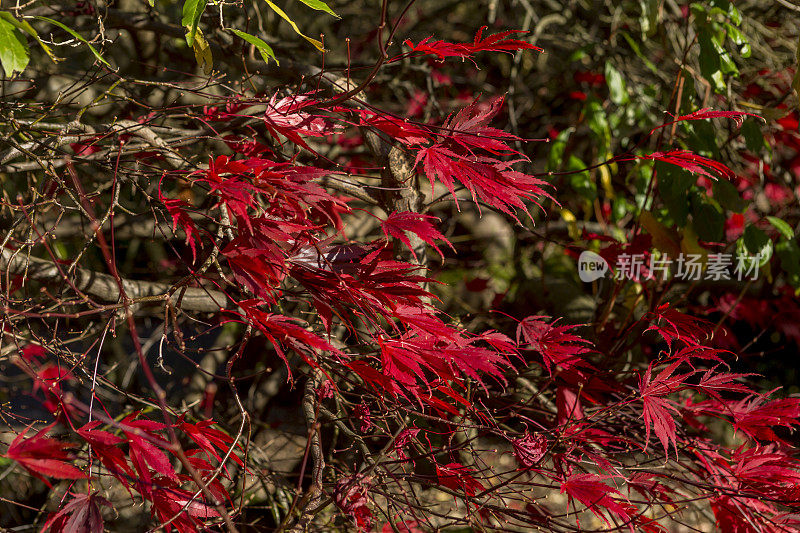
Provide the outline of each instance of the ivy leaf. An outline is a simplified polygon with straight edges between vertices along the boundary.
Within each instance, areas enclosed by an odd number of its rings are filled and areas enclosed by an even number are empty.
[[[279,62],[270,46],[260,38],[235,29],[230,30],[242,39],[251,44],[257,49],[265,62],[268,63],[270,58],[279,66]]]
[[[295,22],[278,6],[270,0],[264,0],[273,10],[277,14],[291,25],[295,32],[317,48],[320,52],[324,52],[325,50],[322,43],[315,39],[309,37],[303,34],[300,30]]]
[[[43,16],[37,16],[36,18],[53,24],[59,27],[80,41],[86,44],[97,60],[109,67],[112,67],[91,44],[83,37],[78,33],[60,22]]]
[[[207,5],[207,0],[186,0],[183,5],[182,14],[182,26],[187,27],[189,30],[186,36],[186,41],[189,46],[194,46],[195,36],[201,16]]]
[[[711,0],[708,5],[712,8],[712,12],[716,11],[728,17],[731,21],[731,22],[737,26],[741,25],[742,21],[742,17],[741,13],[730,0]]]
[[[337,18],[341,18],[324,2],[320,0],[298,0],[301,2],[311,8],[317,10],[326,12],[333,16]]]
[[[10,77],[16,72],[21,72],[25,69],[29,62],[29,54],[28,47],[26,42],[19,33],[14,25],[4,17],[0,19],[0,64],[1,62],[6,75]]]

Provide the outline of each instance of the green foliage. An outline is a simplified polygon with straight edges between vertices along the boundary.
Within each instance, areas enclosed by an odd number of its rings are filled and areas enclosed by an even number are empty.
[[[186,39],[188,45],[193,46],[199,22],[203,12],[205,9],[207,4],[207,0],[186,0],[183,5],[182,12],[182,19],[181,24],[188,29]]]
[[[6,75],[10,77],[16,72],[22,72],[26,67],[29,61],[29,51],[27,43],[15,24],[9,21],[5,16],[0,19],[0,60]]]
[[[340,18],[326,3],[321,0],[298,0],[301,2],[311,8],[317,10],[326,12],[335,17]]]
[[[280,64],[271,47],[265,42],[259,38],[236,29],[230,29],[233,33],[242,39],[251,44],[257,49],[265,62],[269,63],[270,58],[278,64]]]
[[[60,22],[50,18],[42,16],[37,16],[36,18],[50,23],[62,29],[76,39],[86,44],[89,49],[96,59],[105,65],[109,67],[111,66],[89,42],[82,36],[79,33]]]

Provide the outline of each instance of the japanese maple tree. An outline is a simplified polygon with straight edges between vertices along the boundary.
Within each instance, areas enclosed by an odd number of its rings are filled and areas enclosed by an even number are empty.
[[[544,112],[525,108],[518,77],[549,52],[540,38],[547,21],[525,2],[489,2],[489,23],[434,36],[415,28],[442,7],[433,2],[383,3],[359,17],[346,2],[224,2],[151,0],[113,5],[86,2],[57,6],[35,1],[0,11],[0,61],[3,67],[2,238],[2,419],[8,430],[0,452],[0,525],[55,532],[164,531],[669,531],[713,525],[725,532],[800,531],[800,466],[794,429],[800,425],[800,398],[765,383],[759,372],[742,364],[761,334],[745,339],[737,322],[771,330],[783,348],[800,339],[796,326],[800,259],[790,185],[754,180],[764,147],[798,147],[796,131],[772,123],[784,103],[742,105],[725,96],[750,49],[736,5],[716,0],[673,9],[642,1],[642,45],[652,47],[659,22],[684,30],[680,54],[655,66],[627,30],[614,27],[666,95],[630,90],[610,59],[599,72],[578,71]],[[685,254],[696,255],[710,287],[655,273],[654,262]],[[587,249],[607,263],[610,275],[588,283],[579,282],[576,258]],[[719,259],[735,253],[755,261],[763,275],[737,278]],[[506,259],[486,259],[505,235],[515,243]],[[620,257],[647,260],[634,276],[624,273]],[[49,90],[47,76],[72,78],[67,89]],[[528,6],[521,22],[507,4]],[[659,115],[644,112],[648,102],[660,105]],[[722,147],[707,132],[727,133]]]

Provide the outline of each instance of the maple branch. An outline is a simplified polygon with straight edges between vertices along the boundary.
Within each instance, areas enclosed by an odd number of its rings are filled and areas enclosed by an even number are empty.
[[[319,411],[317,401],[317,390],[323,378],[322,372],[314,369],[305,386],[302,407],[308,430],[309,438],[309,450],[313,463],[312,484],[303,500],[303,507],[300,512],[300,516],[295,524],[288,532],[299,533],[306,531],[308,526],[318,510],[317,508],[324,498],[323,485],[324,470],[326,466],[320,438],[320,426],[318,420]],[[304,471],[301,470],[300,481],[302,481]]]
[[[321,178],[321,184],[326,187],[333,189],[363,201],[371,205],[378,205],[378,199],[368,192],[371,188],[367,185],[342,179],[338,176],[328,175]]]
[[[223,292],[204,288],[186,287],[181,297],[179,292],[173,291],[174,287],[170,283],[145,281],[120,278],[124,290],[133,301],[139,303],[163,301],[172,290],[170,301],[185,311],[207,312],[214,313],[233,307],[233,301]],[[3,249],[0,255],[0,269],[16,275],[23,275],[34,280],[44,282],[57,282],[65,279],[54,262],[17,253],[13,250]],[[100,273],[76,267],[71,277],[71,281],[77,289],[105,301],[116,302],[120,297],[120,290],[114,277],[108,274]]]
[[[160,137],[150,128],[145,124],[130,120],[120,120],[110,127],[110,132],[125,133],[136,136],[144,140],[151,146],[160,150],[169,164],[176,169],[182,168],[187,165],[187,161],[171,148],[169,144]]]

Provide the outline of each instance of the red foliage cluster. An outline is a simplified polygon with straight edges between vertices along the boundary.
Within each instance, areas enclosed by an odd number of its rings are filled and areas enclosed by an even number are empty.
[[[180,181],[212,199],[201,207],[158,190],[160,207],[184,233],[195,264],[217,256],[230,273],[226,283],[195,267],[191,274],[220,285],[232,303],[224,319],[244,323],[249,334],[261,333],[293,372],[292,352],[314,372],[361,389],[364,398],[347,413],[361,434],[377,431],[381,460],[388,456],[400,470],[381,470],[381,483],[371,474],[378,462],[327,480],[333,503],[362,530],[371,530],[380,518],[371,510],[377,498],[388,498],[388,483],[408,498],[414,483],[435,487],[463,501],[470,519],[487,524],[495,520],[562,531],[574,528],[570,512],[589,511],[610,528],[637,531],[663,531],[657,520],[695,499],[708,499],[718,523],[724,531],[775,531],[799,526],[791,510],[800,508],[800,463],[786,434],[800,424],[800,399],[772,399],[748,386],[745,375],[729,371],[730,354],[707,344],[713,327],[666,304],[642,316],[636,325],[663,338],[663,347],[641,373],[605,366],[607,356],[575,327],[538,315],[519,320],[515,339],[495,330],[471,332],[437,311],[423,265],[400,257],[418,259],[410,234],[442,253],[440,243],[453,247],[430,214],[407,211],[390,212],[381,222],[382,239],[350,241],[346,235],[349,199],[336,196],[320,185],[320,178],[336,179],[336,171],[301,164],[267,147],[254,147],[244,136],[225,139],[233,153],[210,158],[206,169],[166,172],[160,185],[167,191]],[[139,411],[120,418],[99,414],[64,391],[64,385],[77,380],[69,371],[29,355],[20,361],[68,432],[63,438],[50,437],[51,425],[26,438],[29,428],[16,436],[4,455],[38,477],[76,480],[94,478],[98,461],[108,474],[148,503],[165,530],[194,531],[235,517],[229,468],[249,469],[235,439],[207,420],[191,421],[168,410],[160,422]],[[322,95],[271,96],[262,122],[275,141],[312,150],[306,138],[338,134],[348,122],[392,137],[433,188],[443,186],[458,203],[461,189],[475,202],[514,217],[550,197],[545,179],[514,169],[525,158],[508,143],[523,139],[488,125],[502,109],[503,98],[476,100],[439,124],[413,123],[376,110],[327,109]],[[71,493],[44,526],[52,531],[102,531],[101,508],[110,504],[91,489],[84,494]],[[439,57],[471,58],[477,51],[509,51],[535,48],[506,32],[483,39],[480,31],[472,44],[424,40],[410,48]],[[510,477],[477,454],[465,465],[471,430],[504,444],[517,463]],[[667,162],[708,177],[732,178],[732,172],[720,163],[681,149],[639,157]],[[547,378],[529,400],[518,401],[503,388],[531,368]],[[543,501],[516,497],[531,488],[562,492],[570,504],[565,514]],[[705,426],[710,419],[730,426],[742,443],[730,448],[712,440]],[[321,327],[282,312],[281,301],[301,302],[319,318]],[[208,112],[208,120],[227,121],[248,116],[250,105],[244,102],[225,111]],[[411,506],[394,526],[411,532],[425,520],[424,511]],[[330,404],[340,391],[326,380],[329,388],[313,393],[312,411]],[[200,229],[192,213],[201,209],[219,233]],[[703,110],[677,120],[742,116]],[[229,370],[242,352],[230,354]]]

